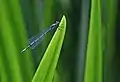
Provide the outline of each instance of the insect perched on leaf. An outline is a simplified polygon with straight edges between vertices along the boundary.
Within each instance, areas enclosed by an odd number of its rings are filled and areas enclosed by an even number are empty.
[[[45,35],[49,32],[58,27],[59,23],[60,22],[56,21],[57,22],[49,26],[49,28],[47,29],[42,33],[36,36],[33,36],[33,37],[29,39],[29,45],[20,52],[22,53],[24,52],[29,48],[33,49],[36,48],[36,46],[38,46]]]

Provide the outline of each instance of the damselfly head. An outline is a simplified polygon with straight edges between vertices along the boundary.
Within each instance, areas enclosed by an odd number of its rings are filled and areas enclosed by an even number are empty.
[[[56,21],[56,25],[60,24],[59,23],[59,21]]]
[[[55,27],[59,25],[59,21],[56,21],[56,23],[52,24],[51,27]]]

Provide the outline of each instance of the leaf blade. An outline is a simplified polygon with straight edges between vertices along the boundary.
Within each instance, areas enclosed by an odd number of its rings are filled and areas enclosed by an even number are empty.
[[[100,4],[100,0],[92,0],[91,14],[90,25],[88,40],[87,51],[86,65],[85,72],[85,76],[84,81],[87,82],[102,82],[102,42],[101,38],[102,40],[101,33],[101,13]]]
[[[54,74],[55,70],[59,57],[60,52],[64,38],[65,34],[66,26],[66,19],[64,15],[63,17],[58,28],[57,29],[48,47],[43,57],[37,70],[34,77],[33,78],[32,82],[40,82],[38,81],[43,82],[52,82],[52,81]]]

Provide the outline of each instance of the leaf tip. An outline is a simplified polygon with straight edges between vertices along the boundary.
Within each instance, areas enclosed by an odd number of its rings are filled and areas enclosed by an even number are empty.
[[[66,19],[65,15],[63,15],[62,20],[63,21],[66,23]]]
[[[59,29],[61,28],[65,28],[66,26],[66,18],[64,14],[59,25],[60,26]]]

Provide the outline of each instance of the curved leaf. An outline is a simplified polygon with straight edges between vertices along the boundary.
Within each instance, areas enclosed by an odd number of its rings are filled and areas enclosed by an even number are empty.
[[[59,57],[60,52],[64,38],[66,29],[66,20],[65,16],[63,16],[58,28],[57,29],[48,47],[43,57],[37,70],[33,78],[32,82],[52,82],[55,71]]]

